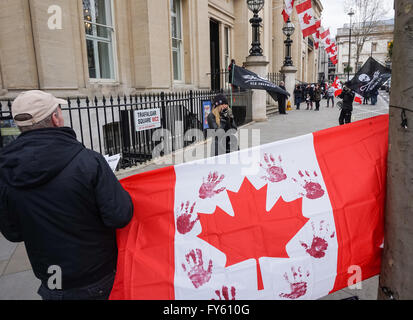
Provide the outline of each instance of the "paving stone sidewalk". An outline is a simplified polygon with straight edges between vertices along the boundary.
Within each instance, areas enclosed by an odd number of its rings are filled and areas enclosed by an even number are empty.
[[[301,110],[290,110],[287,115],[274,115],[265,122],[253,123],[243,127],[249,130],[260,129],[261,144],[263,144],[307,134],[338,125],[339,110],[336,108],[326,108],[326,100],[322,100],[320,111],[307,110],[304,104],[301,105]],[[0,233],[0,300],[39,300],[40,296],[37,294],[37,290],[40,285],[40,281],[35,278],[23,243],[16,244],[8,242]],[[362,300],[375,300],[377,296],[378,284],[378,276],[362,281],[360,289],[355,289],[347,288],[322,298],[322,300],[338,300],[348,298],[355,296]],[[355,105],[353,116],[353,121],[359,120],[382,114],[388,113],[388,99],[385,93],[381,93],[377,106],[365,105]],[[149,163],[138,168],[131,169],[122,171],[117,174],[118,178],[123,178],[138,173],[155,169],[171,164],[162,164]]]

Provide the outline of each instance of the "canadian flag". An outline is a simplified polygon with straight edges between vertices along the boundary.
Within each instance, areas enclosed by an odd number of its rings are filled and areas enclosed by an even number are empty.
[[[337,55],[330,57],[331,62],[335,65],[339,62],[338,61]]]
[[[330,30],[328,29],[326,30],[322,30],[320,33],[320,37],[321,41],[324,46],[327,53],[330,59],[333,64],[337,64],[338,63],[337,56],[337,47],[335,42],[331,39],[330,34]]]
[[[295,0],[284,0],[285,6],[285,7],[282,12],[283,18],[285,23],[286,22],[287,22],[289,17],[291,16],[293,9]]]
[[[338,77],[336,77],[335,80],[332,85],[335,90],[335,94],[334,92],[335,97],[339,96],[342,92],[342,87],[341,82],[340,82]]]
[[[300,23],[303,35],[303,37],[306,37],[317,32],[317,30],[320,26],[321,25],[321,21],[316,19],[313,12],[311,0],[307,0],[302,3],[297,5],[296,4],[296,9]]]
[[[320,37],[320,31],[321,25],[317,30],[314,37],[314,45],[315,49],[319,49]]]
[[[360,104],[362,104],[363,96],[360,95],[356,93],[355,94],[354,102],[356,102]]]
[[[183,299],[192,300],[231,299],[316,299],[378,274],[380,269],[381,246],[383,242],[383,216],[386,186],[386,170],[388,143],[388,116],[379,116],[350,124],[233,153],[187,163],[140,174],[123,179],[121,183],[131,196],[134,204],[134,215],[129,225],[116,233],[119,251],[117,273],[110,299],[147,299],[160,300]]]

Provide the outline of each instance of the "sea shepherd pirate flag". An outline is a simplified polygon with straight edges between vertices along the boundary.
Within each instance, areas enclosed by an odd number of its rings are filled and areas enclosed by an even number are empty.
[[[370,56],[366,62],[356,74],[350,82],[346,84],[347,86],[358,94],[364,97],[369,95],[376,90],[378,90],[384,82],[388,80],[391,76],[391,70],[382,65]]]
[[[383,216],[386,186],[386,164],[388,145],[388,116],[384,115],[298,137],[232,153],[143,173],[123,179],[121,183],[131,196],[134,204],[134,214],[129,226],[116,232],[119,250],[117,272],[110,299],[186,299],[190,300],[207,299],[316,299],[378,274],[383,241]]]
[[[233,67],[233,80],[232,84],[241,88],[246,89],[253,89],[266,90],[273,99],[277,101],[277,95],[281,95],[290,96],[290,94],[286,91],[281,88],[268,80],[259,76],[253,72],[244,68],[242,68],[234,64]]]

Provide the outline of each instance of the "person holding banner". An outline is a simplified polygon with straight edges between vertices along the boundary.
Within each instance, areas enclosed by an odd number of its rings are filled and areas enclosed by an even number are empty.
[[[209,136],[213,136],[213,142],[211,146],[211,156],[215,156],[238,150],[238,143],[235,135],[237,128],[232,111],[229,107],[227,99],[224,94],[217,94],[212,101],[212,112],[208,115],[207,120],[209,128],[208,133]]]
[[[86,148],[76,138],[75,132],[69,127],[64,127],[64,120],[60,106],[68,102],[38,90],[22,92],[12,103],[12,116],[22,134],[0,152],[0,232],[11,242],[24,242],[34,274],[42,283],[37,293],[45,300],[108,300],[113,285],[117,263],[118,249],[116,239],[116,229],[125,227],[132,219],[133,206],[131,197],[123,188],[102,155]]]

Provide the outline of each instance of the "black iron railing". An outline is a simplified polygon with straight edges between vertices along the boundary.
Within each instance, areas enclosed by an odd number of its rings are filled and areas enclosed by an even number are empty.
[[[191,129],[197,129],[205,139],[203,102],[212,100],[216,92],[210,91],[186,91],[188,92],[158,93],[96,98],[80,97],[67,99],[68,104],[61,107],[66,126],[70,126],[76,133],[78,140],[88,148],[104,155],[110,155],[121,154],[120,168],[127,168],[147,161],[153,158],[155,149],[161,142],[164,147],[160,149],[160,155],[165,155],[187,146],[197,141],[195,137],[189,138],[184,134]],[[251,91],[229,91],[221,90],[227,96],[232,105],[236,122],[240,125],[251,121]],[[17,136],[10,134],[12,129],[5,128],[13,126],[11,111],[12,100],[0,101],[0,125],[2,134],[0,136],[0,148],[4,146]],[[137,129],[135,112],[142,110],[152,110],[160,115],[157,127],[141,131]]]

